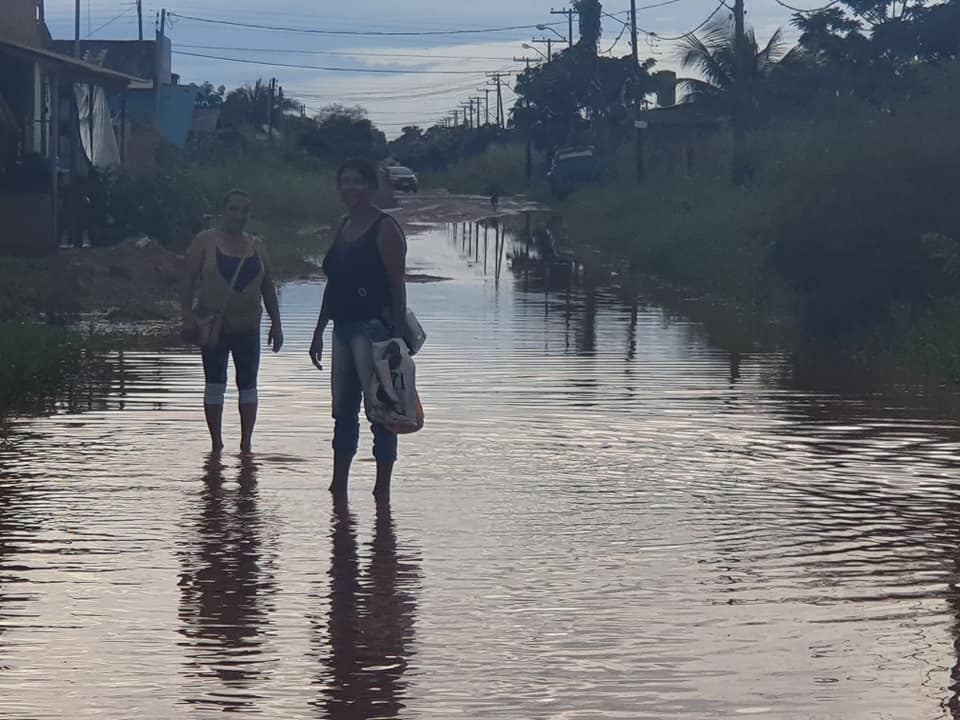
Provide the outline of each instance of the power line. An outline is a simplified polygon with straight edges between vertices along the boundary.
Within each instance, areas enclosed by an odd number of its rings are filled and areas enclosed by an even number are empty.
[[[673,37],[667,37],[654,33],[654,36],[664,41],[673,42],[683,40],[689,37],[697,32],[707,25],[722,9],[729,9],[725,1],[721,0],[719,4],[701,23],[691,30],[681,35]]]
[[[225,51],[259,52],[285,54],[323,55],[349,57],[370,57],[427,59],[479,60],[509,62],[510,58],[487,56],[465,56],[407,53],[383,53],[359,51],[355,52],[293,49],[271,48],[257,48],[229,46],[197,45],[177,43],[177,48]]]
[[[697,32],[709,23],[717,14],[722,9],[729,8],[724,0],[720,0],[718,5],[704,20],[691,30],[678,36],[665,36],[653,31],[648,30],[638,27],[637,31],[649,36],[663,41],[672,42],[683,40]],[[604,16],[615,20],[622,23],[625,27],[630,24],[621,20],[614,15],[604,12]]]
[[[345,95],[338,93],[319,93],[311,91],[302,91],[290,90],[289,92],[301,97],[344,103],[357,103],[362,104],[366,102],[389,103],[402,103],[417,100],[458,95],[471,89],[472,85],[426,93],[382,96],[377,94],[363,95]]]
[[[636,8],[638,12],[640,11],[658,8],[675,4],[685,0],[665,0],[665,1],[638,7]],[[613,14],[615,15],[630,14],[630,9]]]
[[[410,70],[375,68],[347,68],[273,62],[236,58],[175,50],[172,54],[194,57],[270,67],[277,67],[299,69],[308,69],[332,72],[339,72],[381,74],[436,75],[474,75],[483,74],[482,70],[471,71],[459,70]]]
[[[367,102],[386,103],[392,104],[397,103],[407,103],[413,100],[420,100],[447,97],[469,91],[471,86],[420,94],[388,96],[378,96],[374,95],[366,96],[343,95],[338,93],[325,94],[310,92],[299,92],[291,89],[287,92],[298,97],[323,101],[328,100],[332,103],[352,103],[363,104]]]
[[[610,48],[600,54],[606,55],[611,52],[621,40],[626,31],[629,26],[629,23],[623,23],[620,33],[614,41]]]
[[[96,28],[96,29],[88,31],[87,38],[91,37],[95,34],[104,29],[125,16],[135,10],[135,4],[131,4],[127,9],[113,17]],[[89,22],[89,15],[88,20]]]
[[[298,28],[258,24],[198,17],[170,12],[169,16],[191,21],[262,30],[311,34],[347,36],[374,36],[407,37],[439,36],[473,34],[485,34],[521,30],[536,29],[537,25],[523,25],[473,29],[438,30],[432,31],[370,31],[328,30],[312,28]],[[544,26],[549,24],[539,23]],[[560,23],[551,23],[555,25]]]
[[[825,10],[837,4],[841,0],[833,0],[822,7],[811,9],[802,9],[791,5],[781,0],[773,0],[779,5],[794,12],[802,14],[814,14]]]

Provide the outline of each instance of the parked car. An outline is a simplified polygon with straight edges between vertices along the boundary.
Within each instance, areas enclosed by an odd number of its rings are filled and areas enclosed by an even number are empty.
[[[391,186],[394,190],[408,192],[418,192],[418,180],[416,174],[409,168],[402,166],[391,166],[387,168]]]
[[[598,183],[600,176],[600,169],[595,150],[592,146],[580,146],[559,148],[555,151],[550,169],[547,174],[547,178],[554,196],[562,198],[579,188]]]

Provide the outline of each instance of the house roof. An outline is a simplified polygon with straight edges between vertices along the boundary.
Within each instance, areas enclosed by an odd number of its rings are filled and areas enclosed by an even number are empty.
[[[0,40],[0,52],[28,58],[56,69],[65,80],[72,82],[88,82],[105,87],[118,88],[124,88],[136,82],[143,82],[140,78],[100,67],[69,56],[48,50],[35,48],[8,40]]]
[[[86,62],[117,72],[152,81],[156,74],[156,40],[80,40],[80,56]],[[62,54],[73,54],[74,40],[54,40],[52,48]]]
[[[707,112],[696,106],[696,103],[679,103],[670,106],[655,108],[638,113],[638,119],[647,122],[650,127],[714,128],[722,127],[726,122],[723,117]]]

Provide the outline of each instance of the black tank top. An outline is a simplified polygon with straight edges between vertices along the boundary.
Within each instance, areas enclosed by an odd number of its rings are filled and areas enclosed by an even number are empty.
[[[382,213],[363,236],[351,242],[344,242],[341,237],[346,220],[341,225],[334,243],[325,257],[322,266],[329,285],[328,307],[331,320],[343,322],[365,321],[381,317],[385,311],[392,307],[392,298],[387,274],[377,242],[381,225],[389,216]]]

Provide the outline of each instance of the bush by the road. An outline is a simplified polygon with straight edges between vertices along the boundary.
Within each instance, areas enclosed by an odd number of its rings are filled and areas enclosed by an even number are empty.
[[[526,150],[523,144],[512,144],[508,145],[493,145],[482,153],[470,156],[446,171],[425,173],[421,175],[421,182],[425,187],[436,188],[443,188],[455,193],[474,194],[489,194],[495,189],[501,194],[517,194],[531,191],[531,185],[526,176]],[[541,154],[534,152],[532,159],[535,178],[538,172],[542,178],[543,159]]]
[[[928,72],[925,92],[918,92],[896,108],[883,108],[852,100],[823,101],[803,119],[784,120],[750,137],[749,149],[754,175],[748,186],[736,188],[727,177],[653,178],[643,186],[609,186],[575,193],[561,208],[573,240],[590,244],[629,259],[636,269],[693,288],[716,292],[756,305],[789,295],[794,298],[793,308],[810,334],[850,335],[888,320],[899,307],[922,309],[932,300],[958,292],[956,267],[960,267],[960,205],[954,199],[960,165],[960,139],[954,127],[960,110],[960,65]]]

